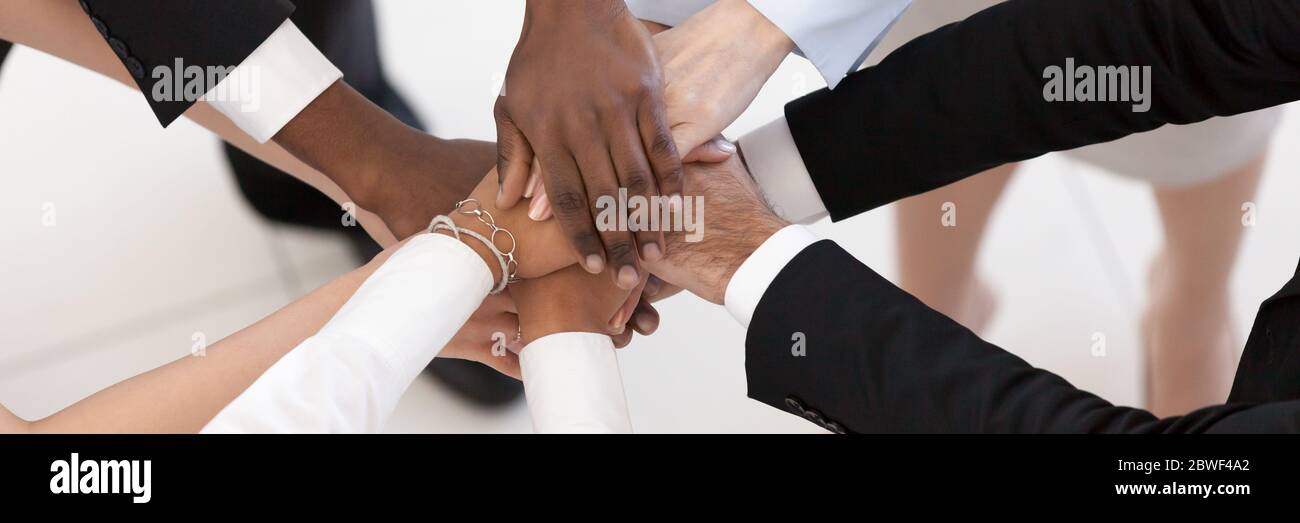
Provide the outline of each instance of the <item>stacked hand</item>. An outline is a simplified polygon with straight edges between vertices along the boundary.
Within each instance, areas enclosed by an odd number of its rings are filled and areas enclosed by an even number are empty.
[[[730,143],[715,137],[745,110],[794,45],[784,33],[743,0],[720,0],[678,28],[657,32],[652,39],[617,0],[578,3],[530,2],[524,28],[497,105],[499,186],[493,174],[482,180],[470,195],[518,240],[519,275],[527,280],[511,286],[512,305],[521,314],[523,341],[510,347],[517,350],[548,333],[579,331],[612,334],[621,347],[631,339],[625,323],[646,335],[658,327],[658,313],[648,304],[683,288],[713,303],[722,303],[731,276],[759,245],[785,224],[769,210]],[[687,242],[684,234],[653,231],[598,231],[593,216],[598,197],[617,195],[621,186],[632,196],[680,195],[701,197],[710,217],[701,242]],[[414,232],[404,215],[429,216],[414,193],[395,186],[378,213],[404,232]],[[467,159],[456,172],[470,172],[483,161],[483,144],[459,143]],[[459,226],[488,232],[473,216],[453,216]],[[494,254],[471,241],[489,267],[497,267]],[[609,272],[603,280],[570,267],[574,259],[590,273]],[[524,197],[532,198],[527,213],[516,205]],[[535,221],[558,217],[558,225],[536,225]],[[691,151],[679,162],[678,151]]]
[[[620,288],[632,289],[642,278],[637,257],[653,261],[662,255],[662,235],[651,231],[599,231],[591,212],[600,196],[617,197],[620,188],[644,197],[680,194],[681,164],[664,111],[663,83],[650,34],[628,11],[622,0],[588,0],[581,2],[529,0],[522,35],[510,63],[503,92],[496,109],[501,187],[499,203],[502,208],[512,208],[524,194],[535,156],[545,176],[545,187],[555,214],[577,253],[576,260],[592,273],[601,273],[607,265]]]
[[[667,234],[668,254],[663,260],[649,265],[653,274],[667,284],[682,288],[714,304],[723,304],[728,284],[739,267],[770,237],[788,224],[770,210],[739,157],[735,156],[721,163],[687,163],[684,176],[686,197],[699,197],[706,209],[707,223],[701,225],[703,233],[699,242],[688,241],[685,231]]]
[[[521,350],[536,340],[552,334],[571,332],[584,332],[610,335],[623,342],[615,344],[623,347],[632,335],[626,328],[626,323],[638,303],[645,281],[641,282],[631,291],[621,289],[601,275],[593,275],[575,265],[541,278],[522,281],[512,286],[510,292],[519,311],[522,339]],[[643,329],[634,325],[639,332]],[[649,334],[653,330],[641,332]]]
[[[794,48],[794,43],[784,32],[760,13],[746,0],[720,0],[689,19],[680,26],[659,32],[653,40],[664,71],[666,112],[678,151],[692,151],[719,135],[749,107],[765,83]]]
[[[498,227],[510,231],[517,240],[515,248],[519,276],[525,280],[511,285],[509,294],[489,296],[449,345],[443,349],[441,356],[478,361],[508,375],[519,378],[517,353],[532,341],[546,335],[561,332],[590,332],[610,334],[620,348],[630,342],[633,330],[649,336],[658,326],[658,313],[640,298],[646,280],[641,280],[630,290],[621,289],[603,276],[590,274],[573,265],[572,251],[555,221],[539,222],[529,219],[524,208],[502,209],[495,204],[497,178],[494,171],[487,174],[468,197],[477,200]],[[487,235],[491,232],[477,217],[451,212],[454,202],[444,210],[459,226]],[[465,242],[479,254],[496,279],[500,277],[496,255],[476,239],[464,238]],[[509,241],[498,237],[498,247],[509,250]],[[523,340],[515,340],[515,333],[523,334]]]
[[[795,46],[789,37],[745,0],[719,0],[675,29],[648,22],[644,23],[651,32],[664,79],[663,96],[667,120],[677,151],[688,151],[682,162],[721,162],[736,151],[729,142],[714,139],[749,107],[765,83]],[[532,199],[530,214],[538,219],[550,219],[555,198],[546,193],[553,188],[551,175],[544,166],[532,175],[547,178],[544,186],[531,179],[524,187]],[[638,193],[629,189],[629,196]],[[512,194],[507,184],[506,194]]]

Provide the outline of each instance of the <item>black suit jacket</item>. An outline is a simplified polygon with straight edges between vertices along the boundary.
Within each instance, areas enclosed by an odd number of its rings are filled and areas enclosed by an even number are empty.
[[[1234,386],[1232,403],[1206,408],[1181,417],[1158,419],[1146,411],[1113,405],[993,345],[899,289],[828,240],[809,247],[786,266],[758,303],[746,341],[746,368],[751,398],[799,415],[835,432],[936,433],[1161,433],[1300,432],[1300,401],[1296,401],[1300,363],[1293,325],[1300,320],[1300,274],[1261,310]],[[794,348],[795,333],[803,333],[802,356]],[[1293,332],[1288,339],[1271,339],[1270,331]]]
[[[823,90],[788,104],[786,114],[794,139],[824,203],[834,219],[841,220],[897,200],[928,191],[1003,164],[1029,159],[1047,153],[1105,142],[1170,124],[1185,124],[1262,109],[1300,99],[1300,2],[1293,0],[1012,0],[927,34],[898,49],[877,66],[851,75],[834,91]],[[1067,57],[1091,66],[1151,66],[1151,111],[1135,113],[1131,102],[1045,102],[1044,73],[1049,66],[1065,67]]]
[[[154,100],[151,94],[154,82],[152,73],[158,65],[174,69],[176,60],[181,60],[186,67],[195,66],[206,68],[212,66],[234,67],[240,64],[292,14],[295,6],[287,0],[79,0],[95,26],[135,80],[162,126],[170,125],[194,103],[181,100]]]

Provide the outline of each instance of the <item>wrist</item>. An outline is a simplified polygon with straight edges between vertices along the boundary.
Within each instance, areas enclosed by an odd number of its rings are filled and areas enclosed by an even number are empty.
[[[447,196],[440,178],[443,174],[444,157],[442,151],[445,141],[396,122],[396,125],[380,125],[372,129],[373,139],[365,145],[348,179],[356,194],[343,187],[355,203],[362,208],[374,212],[387,222],[397,214],[409,210],[404,208],[412,198],[411,192],[417,188],[422,200],[439,204],[429,206],[441,213],[451,211],[450,206],[468,194],[468,190],[458,195]],[[434,216],[422,217],[425,223]],[[418,181],[415,177],[427,179]]]
[[[502,273],[499,260],[495,253],[483,242],[478,239],[462,233],[459,237],[459,241],[467,246],[479,256],[491,276],[495,288],[506,275]],[[486,226],[473,217],[453,212],[449,216],[458,229],[468,229],[480,234],[487,238],[491,238],[491,233]],[[435,233],[455,238],[457,236],[450,231],[440,230]]]
[[[710,8],[717,23],[724,24],[735,28],[733,33],[765,56],[782,59],[795,49],[795,43],[784,31],[750,3],[749,0],[719,0]]]
[[[608,336],[608,326],[599,324],[595,322],[582,323],[582,319],[588,316],[581,313],[557,313],[553,310],[546,314],[534,315],[520,314],[520,348],[526,348],[534,342],[538,340],[552,335],[564,333],[587,333]]]
[[[735,241],[722,266],[722,270],[712,289],[710,295],[707,299],[715,303],[721,304],[725,302],[726,292],[732,279],[740,268],[766,241],[788,225],[775,216],[767,216],[753,227],[750,234],[740,237]]]
[[[525,13],[526,20],[547,23],[556,23],[561,24],[608,20],[627,13],[626,5],[624,0],[586,0],[578,2],[549,0],[526,0]]]
[[[520,344],[521,350],[525,349],[534,342],[540,339],[548,336],[565,332],[578,332],[580,329],[569,328],[556,321],[529,321],[521,317],[520,320]]]
[[[273,141],[301,161],[327,177],[342,189],[353,203],[368,209],[382,200],[377,193],[385,186],[382,182],[383,169],[377,165],[387,153],[386,147],[395,147],[393,140],[401,137],[405,126],[340,80],[326,89],[273,137]]]

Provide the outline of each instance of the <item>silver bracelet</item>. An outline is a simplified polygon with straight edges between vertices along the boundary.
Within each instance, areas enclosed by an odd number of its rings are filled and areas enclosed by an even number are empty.
[[[456,239],[460,240],[463,233],[483,243],[497,259],[501,269],[502,278],[491,294],[498,294],[504,290],[509,283],[517,282],[518,264],[514,256],[514,252],[517,246],[514,235],[509,231],[496,225],[493,216],[487,211],[482,209],[479,201],[472,199],[468,199],[457,203],[455,211],[465,215],[475,216],[491,230],[490,236],[485,236],[468,228],[457,227],[451,219],[444,215],[434,218],[427,230],[432,233],[442,230],[450,231]],[[503,249],[495,243],[498,237],[509,238],[509,249]]]

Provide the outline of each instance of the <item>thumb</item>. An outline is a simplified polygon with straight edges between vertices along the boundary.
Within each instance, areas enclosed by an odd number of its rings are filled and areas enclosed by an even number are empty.
[[[694,163],[698,162],[709,163],[721,163],[730,159],[736,152],[736,145],[722,137],[717,137],[690,151],[683,159],[683,163]]]
[[[496,203],[499,209],[510,209],[523,197],[533,162],[533,151],[525,136],[514,124],[508,115],[504,114],[499,102],[496,120],[497,124],[498,172],[500,179],[500,187]]]

